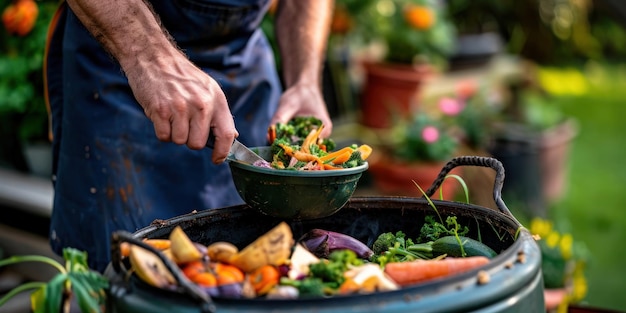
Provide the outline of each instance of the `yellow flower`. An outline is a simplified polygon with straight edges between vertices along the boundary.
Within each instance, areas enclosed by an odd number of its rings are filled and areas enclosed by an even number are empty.
[[[584,266],[585,266],[584,262],[577,262],[576,267],[573,274],[573,289],[571,292],[571,302],[577,302],[583,300],[587,294],[588,288],[586,277],[584,275]]]
[[[561,238],[560,243],[560,247],[561,253],[564,259],[567,260],[571,259],[573,254],[572,250],[573,244],[573,238],[571,234],[563,234]]]
[[[546,238],[546,243],[548,246],[548,247],[552,248],[556,247],[559,243],[560,239],[560,234],[557,232],[554,231],[550,232]]]
[[[533,218],[531,222],[530,229],[531,233],[534,234],[538,235],[541,237],[546,237],[552,230],[552,222],[535,217],[536,218]]]

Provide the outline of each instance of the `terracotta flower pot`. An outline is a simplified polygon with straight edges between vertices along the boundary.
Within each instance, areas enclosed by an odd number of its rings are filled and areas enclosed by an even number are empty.
[[[376,128],[387,128],[391,126],[396,116],[406,116],[411,112],[419,105],[417,101],[420,90],[424,83],[434,75],[434,69],[428,65],[416,66],[400,64],[378,63],[367,62],[363,64],[365,75],[365,80],[361,97],[361,123],[367,127]]]
[[[415,185],[416,182],[425,192],[430,187],[435,180],[447,161],[437,162],[407,162],[386,157],[380,157],[369,162],[369,171],[373,179],[374,186],[381,193],[386,195],[403,196],[421,197],[422,193]],[[459,184],[456,180],[447,180],[442,184],[443,200],[452,200],[458,190]],[[432,197],[434,199],[440,199],[439,189]],[[459,174],[459,170],[455,169],[450,174]]]
[[[542,182],[544,194],[547,201],[551,202],[559,200],[566,191],[568,186],[569,159],[569,154],[572,142],[578,134],[578,125],[576,120],[569,119],[564,122],[544,131],[539,142],[539,147],[540,163],[543,182]]]

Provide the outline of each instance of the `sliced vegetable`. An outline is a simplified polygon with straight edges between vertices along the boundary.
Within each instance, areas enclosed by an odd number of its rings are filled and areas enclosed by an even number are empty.
[[[149,245],[157,249],[162,251],[170,248],[172,242],[168,239],[150,239],[146,238],[142,241]],[[122,256],[125,257],[129,255],[130,250],[130,246],[131,244],[127,242],[122,242],[120,245],[120,251]]]
[[[284,222],[282,222],[254,241],[232,257],[229,261],[229,263],[248,273],[253,271],[265,265],[273,265],[278,266],[283,264],[289,259],[294,242],[291,228]]]
[[[361,144],[356,150],[360,152],[360,155],[363,160],[366,160],[371,154],[373,150],[371,146],[365,144]]]
[[[447,277],[453,275],[469,271],[489,263],[489,258],[482,256],[473,256],[475,257],[437,259],[429,260],[419,260],[407,262],[401,262],[389,263],[385,266],[384,271],[391,279],[401,286],[406,286],[415,284],[439,278]]]
[[[309,273],[309,267],[311,264],[318,263],[320,260],[308,250],[300,243],[296,243],[295,247],[291,256],[289,264],[290,264],[287,276],[292,279],[298,279],[307,276]]]
[[[325,163],[331,162],[334,164],[339,165],[337,164],[342,164],[347,161],[348,161],[354,150],[350,147],[345,147],[341,149],[333,152],[332,152],[320,157],[320,160]]]
[[[162,288],[167,288],[168,286],[172,286],[176,284],[176,280],[159,257],[158,256],[143,248],[136,245],[130,245],[129,250],[129,257],[130,263],[134,271],[141,280],[155,287]]]
[[[298,160],[299,161],[308,163],[309,162],[316,162],[317,164],[321,164],[323,163],[319,158],[318,156],[311,154],[310,153],[298,150],[295,150],[291,147],[287,145],[282,144],[278,145],[285,151],[285,154]]]
[[[211,261],[228,263],[231,257],[239,252],[237,247],[233,244],[229,242],[220,241],[212,243],[207,246],[207,254]]]
[[[311,130],[307,136],[305,138],[301,146],[301,151],[306,153],[310,153],[311,151],[311,145],[317,145],[318,138],[324,127],[323,123],[316,129]]]
[[[327,258],[334,251],[347,249],[353,251],[358,257],[366,259],[370,258],[373,254],[373,251],[366,245],[360,241],[348,235],[332,231],[320,229],[312,229],[301,237],[298,241],[299,242],[316,256],[320,258]]]
[[[368,263],[347,270],[344,274],[345,280],[339,288],[339,294],[358,293],[368,293],[378,291],[390,291],[399,289],[399,286],[385,274],[382,268],[376,264],[372,263]]]
[[[271,167],[276,169],[297,170],[338,170],[355,167],[364,164],[364,160],[371,154],[372,148],[367,145],[358,146],[354,144],[334,152],[335,144],[332,139],[319,137],[325,127],[320,120],[314,117],[295,117],[287,123],[278,123],[269,127],[267,136],[271,146],[272,159],[270,163]]]
[[[211,262],[211,269],[215,274],[217,278],[217,285],[224,285],[234,283],[239,283],[243,282],[245,278],[245,274],[240,269],[235,266],[219,262]]]
[[[273,288],[278,285],[280,278],[280,273],[278,269],[274,266],[270,265],[265,265],[255,270],[249,274],[248,279],[255,291],[258,296],[262,296],[266,294]]]
[[[191,240],[180,226],[176,226],[170,234],[169,239],[171,242],[170,248],[173,255],[177,262],[178,263],[186,263],[195,261],[199,260],[203,257],[203,253],[200,251],[198,246]]]

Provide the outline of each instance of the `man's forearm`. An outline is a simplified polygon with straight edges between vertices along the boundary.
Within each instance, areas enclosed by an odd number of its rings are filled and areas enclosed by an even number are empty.
[[[124,1],[114,0],[110,1],[94,0],[68,0],[69,6],[89,31],[120,64],[126,72],[146,62],[154,62],[163,57],[180,54],[178,50],[161,27],[158,19],[147,4],[142,0],[128,0]]]
[[[334,0],[280,0],[276,17],[276,31],[283,69],[283,77],[287,88],[297,83],[320,83],[323,61],[325,57],[330,21],[332,15]]]

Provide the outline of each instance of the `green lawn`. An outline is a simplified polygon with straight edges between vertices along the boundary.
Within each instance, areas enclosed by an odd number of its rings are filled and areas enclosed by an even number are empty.
[[[613,64],[601,69],[587,67],[583,72],[588,80],[588,88],[584,95],[558,97],[557,102],[565,112],[577,118],[580,124],[580,132],[574,143],[570,163],[570,173],[569,189],[564,199],[551,208],[550,213],[558,227],[567,232],[571,232],[575,239],[585,243],[591,254],[591,260],[587,270],[588,294],[585,303],[591,306],[610,309],[623,310],[626,306],[626,266],[626,251],[623,240],[626,240],[626,75],[626,64]]]

